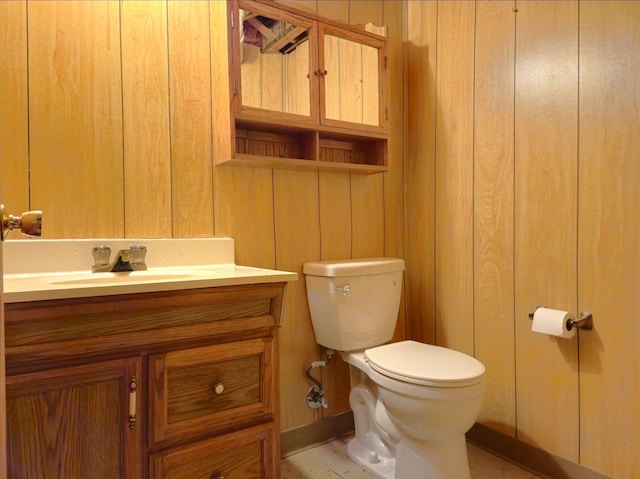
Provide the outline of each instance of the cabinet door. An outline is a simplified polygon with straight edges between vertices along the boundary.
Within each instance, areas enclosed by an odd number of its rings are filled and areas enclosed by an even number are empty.
[[[365,131],[382,131],[386,129],[387,122],[385,44],[382,40],[320,23],[318,28],[319,32],[320,109],[321,123],[325,125],[343,127]]]
[[[273,337],[263,338],[170,352],[149,356],[150,416],[149,442],[151,446],[163,442],[198,436],[239,426],[251,422],[272,420],[275,400]]]
[[[8,478],[19,479],[112,479],[116,478],[137,479],[141,477],[141,425],[136,423],[136,381],[141,375],[141,358],[129,358],[6,377],[7,402],[8,466]]]
[[[315,70],[317,50],[314,22],[310,20],[271,6],[258,3],[241,1],[233,13],[234,18],[238,18],[230,36],[232,56],[232,82],[236,115],[241,118],[243,114],[252,119],[260,119],[276,123],[294,120],[299,123],[317,123],[317,81],[311,72]]]
[[[150,460],[150,479],[222,479],[226,478],[247,479],[279,478],[279,458],[273,456],[275,433],[273,422],[255,427],[206,440],[184,447],[171,449],[164,452],[153,454]]]

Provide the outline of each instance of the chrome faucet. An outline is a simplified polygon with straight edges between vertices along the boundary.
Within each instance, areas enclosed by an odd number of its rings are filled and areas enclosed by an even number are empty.
[[[145,246],[132,246],[126,249],[119,250],[113,261],[109,262],[111,250],[108,246],[95,246],[92,251],[94,259],[94,264],[92,267],[92,272],[118,272],[129,271],[146,270],[147,268],[145,261],[146,252],[147,250]]]

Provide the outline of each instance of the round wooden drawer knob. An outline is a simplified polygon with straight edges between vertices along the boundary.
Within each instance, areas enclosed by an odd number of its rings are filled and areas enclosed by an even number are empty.
[[[224,389],[224,385],[222,383],[218,383],[213,387],[213,391],[217,394],[219,395],[223,393],[225,388]]]

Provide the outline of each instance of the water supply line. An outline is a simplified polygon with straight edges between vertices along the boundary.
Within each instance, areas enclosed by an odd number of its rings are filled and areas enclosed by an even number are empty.
[[[313,409],[316,409],[321,407],[326,408],[328,407],[328,402],[324,396],[324,392],[322,386],[322,382],[317,379],[311,374],[311,370],[317,368],[322,368],[328,365],[331,361],[335,352],[335,351],[331,349],[326,350],[327,359],[323,361],[315,361],[307,368],[305,373],[307,377],[314,385],[309,390],[306,398],[308,406]]]

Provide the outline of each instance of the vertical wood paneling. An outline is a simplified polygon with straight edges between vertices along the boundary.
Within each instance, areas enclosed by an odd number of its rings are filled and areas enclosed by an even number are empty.
[[[370,22],[378,26],[382,26],[383,22],[383,1],[379,0],[351,0],[347,3],[349,4],[349,23],[364,25]]]
[[[335,76],[331,70],[325,80],[329,91],[340,91],[339,115],[338,119],[351,122],[362,123],[362,106],[363,96],[360,66],[362,65],[362,49],[361,45],[352,41],[344,39],[338,39],[338,49],[337,47],[339,60],[338,69],[337,85]]]
[[[436,275],[436,340],[438,344],[470,354],[474,353],[473,336],[473,92],[474,70],[474,33],[475,3],[464,1],[439,2],[438,11],[438,52],[436,88],[437,93],[436,114],[436,209],[435,213]]]
[[[271,169],[260,169],[219,167],[214,169],[214,196],[216,235],[230,237],[234,239],[237,264],[268,268],[275,268],[274,215],[272,173]],[[216,126],[214,121],[214,131]]]
[[[406,227],[407,243],[406,262],[407,272],[406,292],[410,324],[410,337],[431,344],[435,343],[435,166],[436,64],[437,2],[412,1],[407,2],[407,144],[406,149],[407,153],[405,181],[406,187],[405,203],[407,223]],[[391,104],[392,115],[396,105]]]
[[[384,256],[385,251],[384,247],[385,237],[384,213],[385,205],[381,200],[384,196],[384,175],[351,175],[351,182],[352,187],[351,198],[352,220],[352,256],[356,258]]]
[[[404,17],[406,6],[404,2],[382,2],[383,10],[383,17],[382,22],[387,28],[387,58],[389,91],[388,96],[389,124],[394,132],[390,136],[388,145],[389,169],[384,178],[383,186],[384,212],[384,256],[405,258],[404,239],[405,230],[404,215],[404,171],[405,165],[404,156],[406,123],[405,119],[406,105],[405,98],[406,90],[405,86]],[[409,320],[405,309],[406,286],[405,282],[399,315],[393,340],[402,340],[408,338]]]
[[[338,37],[331,35],[323,35],[324,57],[324,68],[331,73],[324,78],[325,90],[333,94],[324,94],[324,105],[326,118],[340,119],[341,114],[341,105],[342,107],[341,97],[342,89],[341,91],[339,81],[340,75],[340,42]]]
[[[122,142],[122,104],[120,75],[119,6],[117,2],[44,1],[28,3],[29,63],[30,188],[32,205],[46,211],[44,235],[50,238],[85,238],[122,237],[124,233]]]
[[[531,332],[527,314],[539,305],[575,312],[577,305],[576,262],[577,130],[577,74],[578,70],[577,19],[577,1],[541,2],[518,2],[516,46],[515,135],[515,283],[517,438],[574,461],[578,460],[578,408],[577,343]]]
[[[362,46],[362,71],[360,76],[362,84],[362,94],[363,98],[362,105],[362,123],[372,125],[380,125],[380,109],[379,70],[380,70],[378,50],[372,47]]]
[[[309,41],[305,43],[286,56],[282,56],[285,66],[285,77],[286,79],[284,83],[274,85],[275,89],[285,89],[287,93],[285,98],[286,102],[286,111],[307,116],[311,114],[310,82],[309,78],[310,66],[310,60]],[[265,77],[263,80],[265,90],[271,82],[275,79]]]
[[[210,237],[214,235],[211,136],[211,81],[209,63],[209,3],[200,1],[171,0],[168,4],[168,21],[171,131],[172,225],[173,237]]]
[[[289,3],[297,8],[304,9],[311,11],[317,11],[317,0],[284,0],[285,3]],[[282,0],[275,0],[276,2]]]
[[[276,243],[276,267],[283,270],[294,271],[300,275],[300,281],[289,284],[287,292],[287,307],[283,326],[280,331],[280,348],[281,356],[280,367],[281,389],[287,393],[281,395],[281,421],[283,431],[310,423],[314,417],[319,418],[322,411],[310,409],[306,404],[306,393],[312,385],[303,372],[312,362],[320,359],[320,348],[316,342],[308,310],[302,265],[306,261],[312,258],[318,258],[320,253],[320,240],[318,209],[318,177],[316,172],[274,171],[274,200]]]
[[[347,259],[351,257],[351,209],[350,186],[350,176],[339,173],[319,173],[320,222],[321,252],[321,260]]]
[[[514,107],[513,102],[514,82],[515,16],[513,10],[514,2],[478,1],[476,15],[475,95],[474,122],[474,236],[474,320],[476,357],[484,363],[487,369],[487,391],[479,421],[511,436],[515,435],[515,355],[513,347],[496,347],[496,344],[513,345],[514,341],[513,230],[514,158]]]
[[[286,89],[285,87],[283,62],[285,55],[260,55],[262,67],[259,78],[262,86],[261,99],[262,108],[277,111],[285,111],[295,113],[296,111],[288,108],[285,104],[285,99],[283,93]],[[301,114],[309,114],[309,107],[307,101],[306,110],[302,109]],[[304,74],[305,81],[307,81],[306,90],[309,90],[308,80]],[[298,49],[291,54],[297,55]],[[308,57],[306,69],[308,70]],[[308,97],[309,93],[304,93]],[[304,69],[304,66],[299,67]]]
[[[262,82],[262,57],[258,46],[242,44],[242,56],[240,81],[242,100],[242,105],[258,108],[262,108],[262,96],[261,92]]]
[[[580,76],[578,278],[578,310],[593,312],[595,331],[579,332],[580,382],[580,463],[615,478],[640,477],[640,410],[636,407],[640,392],[640,363],[637,352],[640,341],[640,293],[640,189],[640,1],[582,2],[580,6]]]
[[[0,1],[0,16],[4,21],[0,22],[0,91],[0,126],[0,160],[2,164],[0,179],[4,195],[0,200],[7,208],[11,214],[18,214],[29,209],[28,144],[27,53],[26,1]],[[16,238],[20,236],[18,232],[11,232],[9,238]]]
[[[327,18],[342,21],[346,23],[349,21],[349,1],[323,0],[317,0],[317,12]]]
[[[171,171],[169,117],[167,26],[166,2],[127,0],[122,2],[122,14],[121,18],[122,38],[124,142],[125,200],[125,236],[133,238],[140,237],[170,237],[172,233]]]

